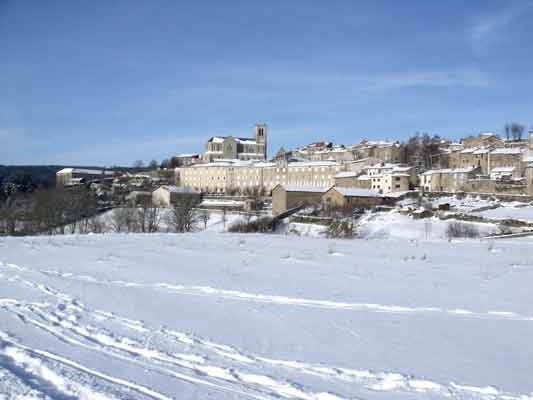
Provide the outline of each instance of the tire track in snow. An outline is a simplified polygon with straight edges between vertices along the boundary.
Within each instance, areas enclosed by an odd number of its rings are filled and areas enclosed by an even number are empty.
[[[78,302],[77,309],[93,315],[95,319],[111,319],[131,329],[141,332],[157,333],[170,337],[183,344],[197,348],[203,352],[210,351],[224,358],[244,364],[276,367],[329,380],[337,380],[354,384],[372,391],[421,393],[421,395],[427,395],[447,397],[492,400],[533,400],[533,394],[517,394],[501,391],[493,386],[479,387],[455,383],[441,383],[400,373],[350,369],[319,364],[311,364],[298,361],[278,360],[245,353],[229,346],[215,343],[192,335],[163,328],[153,329],[141,322],[121,317],[112,313],[98,310],[89,310]],[[244,384],[253,384],[267,386],[279,396],[306,399],[316,399],[321,397],[307,397],[311,394],[304,392],[292,392],[301,389],[297,386],[293,387],[282,386],[270,377],[211,365],[196,370],[219,379],[231,381],[237,380]],[[158,361],[158,351],[141,347],[124,349],[123,342],[109,335],[100,335],[99,339],[102,346],[112,347],[156,361],[182,367],[187,367],[186,361],[195,360],[197,364],[202,364],[201,360],[195,357],[182,359],[176,363],[175,359],[168,359],[168,354],[163,354]],[[50,294],[55,293],[60,300],[70,297],[47,286],[33,283],[36,288]],[[457,310],[457,315],[470,315],[468,310]],[[319,393],[323,398],[332,397],[329,393]],[[129,345],[134,346],[136,342],[129,339]],[[138,285],[128,281],[127,286]],[[189,368],[195,369],[194,364],[188,364]],[[29,281],[24,281],[27,286]],[[508,314],[503,314],[507,319]],[[77,334],[75,330],[70,332]]]
[[[67,366],[79,371],[112,383],[129,389],[155,399],[160,400],[172,400],[172,399],[141,385],[136,384],[123,379],[113,377],[99,372],[84,366],[73,361],[50,352],[29,347],[19,343],[4,332],[0,331],[0,343],[3,343],[4,348],[3,353],[7,356],[15,360],[15,362],[19,361],[27,365],[33,366],[32,370],[36,370],[43,379],[47,378],[52,379],[48,373],[49,369],[43,370],[35,367],[42,364],[41,359],[51,360]],[[59,388],[64,390],[72,386],[78,389],[77,395],[82,399],[79,392],[81,386],[75,383],[65,384],[60,384],[56,383]],[[105,399],[108,397],[97,397],[97,393],[90,391],[95,397],[84,397],[88,400],[99,399]],[[55,380],[59,382],[62,378],[54,373]]]
[[[23,322],[28,323],[54,336],[64,342],[98,352],[121,360],[139,365],[143,367],[190,383],[204,385],[213,389],[231,393],[257,400],[264,400],[281,397],[305,400],[342,400],[342,398],[330,393],[318,393],[306,391],[302,388],[289,382],[280,382],[267,376],[241,372],[228,368],[210,365],[202,365],[184,357],[180,359],[158,352],[160,351],[135,346],[133,340],[121,341],[116,340],[113,336],[102,333],[90,334],[86,328],[73,328],[69,332],[98,345],[91,345],[70,337],[56,327],[42,323],[20,312],[14,312]],[[257,394],[250,393],[239,389],[221,385],[182,374],[170,369],[162,368],[164,364],[181,367],[217,380],[221,380],[227,383],[244,386],[245,389],[260,392]],[[109,348],[125,352],[131,355],[143,357],[151,363],[147,363],[109,350]]]
[[[65,400],[112,400],[115,399],[101,392],[96,392],[89,388],[58,374],[54,371],[42,363],[39,359],[32,357],[27,353],[16,347],[9,345],[4,347],[0,347],[0,365],[8,370],[15,376],[25,385],[31,387],[33,391],[37,391],[40,397]]]
[[[500,400],[529,400],[533,399],[530,395],[518,395],[501,391],[491,386],[481,387],[462,385],[453,382],[446,384],[402,374],[389,372],[376,372],[368,370],[358,370],[339,367],[333,367],[322,364],[312,364],[296,361],[278,360],[244,353],[230,346],[219,344],[188,334],[167,329],[153,330],[143,324],[143,328],[148,331],[160,333],[176,339],[178,342],[191,346],[198,344],[222,357],[248,365],[254,364],[261,367],[266,365],[315,376],[329,381],[336,380],[353,383],[372,391],[395,392],[408,392],[434,396],[460,398]],[[203,365],[205,361],[203,357],[163,353],[156,349],[149,349],[134,340],[126,337],[121,339],[103,332],[90,333],[88,327],[73,326],[67,316],[63,323],[54,316],[49,321],[64,326],[71,327],[70,332],[106,348],[111,348],[163,364],[168,364],[197,371],[209,376],[230,382],[264,387],[277,396],[299,399],[340,399],[331,393],[312,393],[303,391],[300,387],[277,381],[267,376],[213,365]],[[84,343],[68,338],[54,327],[46,326],[35,320],[26,319],[31,323],[68,342],[87,347]],[[110,319],[117,317],[107,312],[106,317]],[[40,318],[47,318],[42,313]]]
[[[484,312],[474,311],[462,308],[458,309],[448,309],[437,307],[413,307],[372,303],[360,303],[291,297],[285,296],[253,293],[240,291],[214,288],[209,286],[191,286],[163,283],[144,283],[116,280],[102,280],[86,275],[76,275],[72,273],[52,270],[40,270],[42,274],[67,279],[91,283],[99,285],[162,290],[180,295],[187,295],[211,297],[216,297],[229,300],[261,303],[322,309],[327,309],[407,315],[434,314],[443,314],[456,317],[498,320],[521,321],[533,322],[533,317],[511,311],[497,310],[491,310]]]

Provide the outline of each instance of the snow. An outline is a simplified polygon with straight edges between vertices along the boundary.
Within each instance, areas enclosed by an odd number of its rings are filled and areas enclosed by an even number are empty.
[[[165,190],[172,193],[195,193],[199,194],[201,192],[190,187],[183,186],[165,185],[166,186],[162,186],[158,189]]]
[[[325,193],[331,187],[321,187],[309,186],[287,185],[277,185],[282,188],[287,192],[304,192],[321,193]]]
[[[451,211],[455,212],[464,213],[470,213],[482,208],[491,207],[499,205],[499,201],[491,199],[483,199],[477,196],[471,196],[470,195],[460,198],[453,196],[447,196],[437,197],[430,200],[431,204],[433,208],[437,208],[443,204],[450,204]],[[406,199],[405,202],[411,201],[410,199]]]
[[[499,220],[508,219],[512,219],[524,221],[533,223],[533,205],[528,205],[526,206],[522,205],[517,207],[510,204],[493,209],[483,211],[476,214],[481,216],[485,218]]]
[[[291,399],[310,400],[369,399],[422,399],[533,400],[532,293],[530,283],[533,276],[533,238],[495,241],[471,240],[445,241],[439,237],[441,221],[431,220],[431,238],[419,237],[425,222],[392,212],[364,215],[362,223],[369,232],[388,231],[387,239],[343,240],[277,235],[241,235],[209,231],[192,234],[116,234],[0,238],[0,399],[208,399]]]
[[[477,168],[471,167],[465,167],[467,168],[446,169],[437,169],[425,171],[425,172],[420,175],[442,174],[455,174],[462,173],[460,174],[469,173],[475,170]]]
[[[199,206],[199,207],[206,206],[236,207],[241,207],[244,205],[244,201],[233,200],[215,199],[204,199],[200,205]]]
[[[98,170],[91,169],[73,168],[64,168],[57,172],[57,174],[71,174],[73,173],[91,175],[114,175],[115,173],[114,171]]]
[[[368,189],[352,187],[339,187],[335,186],[335,187],[331,189],[334,190],[346,197],[382,197],[382,195],[378,192],[377,191]]]
[[[515,171],[515,167],[513,166],[510,166],[506,167],[497,167],[492,169],[491,172],[513,172]]]
[[[356,177],[357,175],[357,173],[356,172],[348,171],[342,171],[344,172],[339,172],[334,176],[337,178],[345,178]]]
[[[439,218],[415,219],[407,215],[400,214],[397,210],[390,212],[383,212],[368,214],[362,218],[358,225],[357,230],[358,234],[363,238],[378,239],[388,239],[433,240],[435,241],[446,240],[446,230],[449,223],[456,220],[440,220]],[[461,222],[463,223],[475,226],[478,230],[481,236],[487,236],[491,234],[497,233],[497,225],[488,223],[473,223]]]
[[[497,148],[491,151],[490,153],[491,155],[495,154],[499,154],[518,155],[524,153],[526,150],[522,148],[510,147],[512,148]]]

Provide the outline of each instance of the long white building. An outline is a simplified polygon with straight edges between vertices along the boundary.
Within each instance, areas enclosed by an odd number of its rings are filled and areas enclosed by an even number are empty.
[[[221,161],[176,169],[177,180],[179,184],[206,192],[218,192],[222,193],[234,190],[243,190],[257,188],[262,188],[269,191],[278,184],[288,185],[320,187],[327,187],[334,184],[336,174],[346,168],[338,162],[324,161],[294,162],[279,161],[275,163],[232,160],[221,160]]]

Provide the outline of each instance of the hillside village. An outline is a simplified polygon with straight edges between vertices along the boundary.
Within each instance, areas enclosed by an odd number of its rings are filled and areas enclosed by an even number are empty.
[[[268,133],[266,124],[259,124],[254,127],[253,137],[245,138],[232,136],[208,138],[203,153],[178,155],[172,159],[175,168],[160,169],[140,174],[121,174],[115,171],[89,170],[70,168],[57,172],[57,185],[71,187],[81,184],[110,182],[114,192],[123,192],[128,199],[135,201],[153,196],[169,206],[171,195],[161,198],[161,192],[173,193],[194,192],[202,195],[217,196],[222,200],[225,196],[272,197],[275,214],[299,203],[318,203],[317,193],[327,193],[333,186],[339,196],[327,199],[340,207],[348,203],[355,205],[374,205],[386,199],[397,199],[414,194],[459,193],[506,196],[533,196],[533,130],[527,139],[503,139],[493,133],[483,133],[454,142],[443,139],[432,140],[431,147],[410,149],[408,144],[397,141],[364,141],[347,146],[324,141],[289,150],[280,149],[268,160]],[[277,197],[296,197],[297,201],[289,199],[285,206]]]
[[[165,219],[166,230],[188,231],[195,228],[201,218],[206,228],[210,215],[223,215],[224,227],[229,215],[244,217],[246,223],[231,229],[273,231],[281,220],[320,223],[330,226],[332,221],[348,217],[357,219],[366,211],[389,209],[409,203],[416,208],[436,197],[473,197],[525,204],[533,200],[533,131],[523,140],[521,131],[503,138],[494,133],[483,133],[456,141],[450,141],[437,136],[415,135],[405,142],[364,140],[351,146],[322,141],[287,150],[281,147],[269,158],[267,124],[256,124],[250,137],[224,136],[207,137],[203,153],[179,154],[158,166],[154,161],[150,167],[125,170],[71,167],[59,169],[56,174],[55,188],[19,191],[15,185],[4,184],[3,199],[0,205],[0,232],[7,234],[27,234],[61,232],[82,230],[99,232],[108,231],[114,226],[113,231],[160,231],[161,220]],[[112,211],[113,223],[98,222],[98,215]],[[268,223],[247,227],[255,219],[270,218]],[[344,228],[351,232],[352,219]]]

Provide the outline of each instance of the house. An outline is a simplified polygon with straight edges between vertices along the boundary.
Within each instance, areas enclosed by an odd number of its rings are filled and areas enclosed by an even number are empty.
[[[304,205],[317,205],[321,204],[322,198],[322,194],[326,192],[329,188],[325,187],[307,187],[288,185],[283,185],[279,184],[272,189],[272,213],[274,217],[290,209]]]
[[[322,203],[328,208],[370,208],[382,204],[384,199],[380,193],[374,190],[358,188],[337,187],[333,186],[322,195]]]
[[[494,147],[504,147],[504,142],[499,136],[494,133],[490,132],[483,132],[477,136],[470,136],[462,140],[462,144],[463,144],[465,148]]]
[[[525,154],[527,154],[527,149],[518,147],[507,147],[503,148],[496,148],[492,150],[489,154],[488,163],[488,173],[492,174],[493,169],[503,167],[514,167],[513,177],[519,177],[523,175],[525,164],[523,164],[523,159]]]
[[[420,175],[420,188],[425,192],[449,192],[453,193],[462,191],[464,186],[468,181],[468,180],[476,177],[481,172],[481,168],[467,167],[468,168],[443,169],[429,170]]]
[[[509,167],[497,167],[492,169],[490,173],[490,179],[495,180],[511,179],[511,178],[515,177],[516,168],[513,166]]]
[[[374,141],[364,140],[357,144],[353,145],[349,148],[354,154],[356,159],[369,157],[376,158],[384,162],[391,163],[400,163],[405,162],[406,155],[405,146],[397,141],[393,142],[387,141]]]
[[[194,153],[190,153],[192,154],[179,154],[171,158],[171,167],[175,168],[178,167],[193,165],[202,161],[200,154]]]
[[[255,134],[253,138],[241,138],[233,136],[216,136],[209,139],[206,145],[206,150],[203,156],[204,162],[212,162],[216,160],[228,160],[232,159],[241,160],[261,160],[266,161],[267,157],[267,126],[264,124],[256,124],[254,131]]]
[[[188,187],[184,187],[172,186],[162,186],[154,191],[152,193],[152,203],[162,207],[169,207],[176,204],[182,200],[189,200],[195,203],[199,203],[201,200],[201,193],[198,191]]]
[[[358,177],[360,174],[356,172],[352,171],[341,171],[336,174],[334,178],[335,180],[335,186],[350,187],[359,187],[358,184]]]
[[[148,204],[152,202],[152,192],[148,191],[133,191],[126,195],[125,200],[129,203],[135,205],[141,205]]]
[[[59,186],[73,186],[73,185],[86,183],[97,180],[101,180],[107,178],[111,178],[119,174],[113,171],[101,170],[94,169],[74,168],[64,168],[56,173],[56,185]]]
[[[331,187],[334,183],[334,176],[344,168],[340,163],[328,161],[319,161],[289,162],[283,158],[275,162],[260,162],[236,160],[226,160],[209,163],[198,164],[176,170],[176,182],[183,186],[193,187],[204,192],[230,193],[234,191],[245,192],[256,189],[269,192],[278,184],[306,187],[310,186],[317,187]]]

